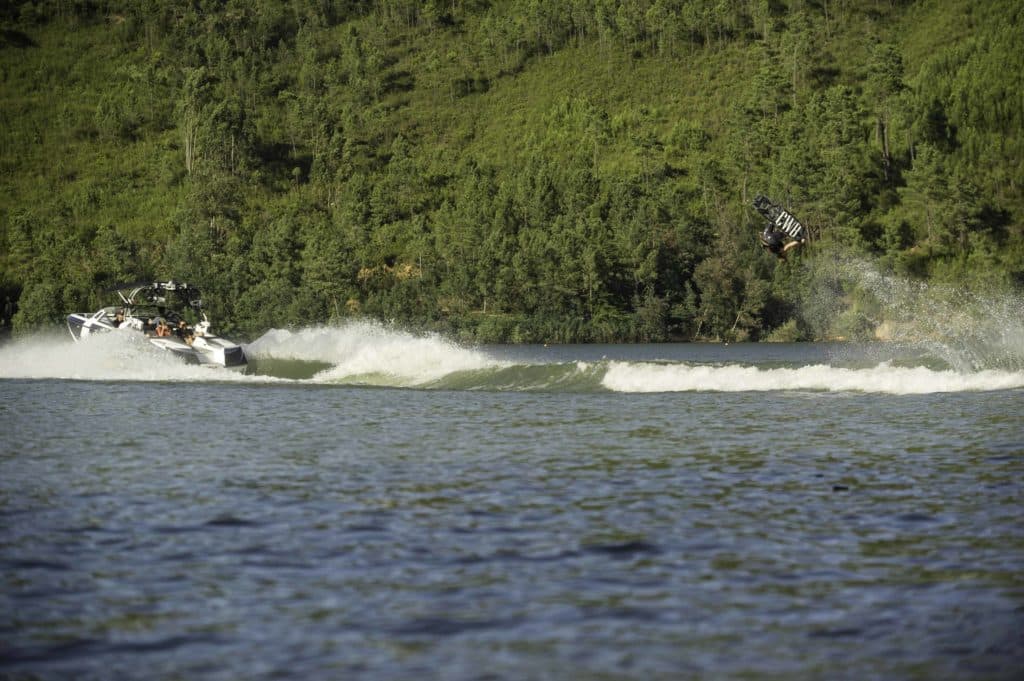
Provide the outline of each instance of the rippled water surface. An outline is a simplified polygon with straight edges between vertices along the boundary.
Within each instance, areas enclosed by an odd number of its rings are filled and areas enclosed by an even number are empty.
[[[661,346],[463,349],[438,341],[385,333],[361,344],[337,332],[312,330],[254,343],[252,373],[239,375],[170,364],[145,349],[115,343],[84,349],[46,340],[0,348],[0,584],[0,678],[237,679],[281,678],[596,679],[762,678],[797,679],[1014,679],[1024,667],[1024,531],[1021,520],[1024,471],[1024,374],[1014,369],[955,371],[944,358],[905,350],[827,346]]]

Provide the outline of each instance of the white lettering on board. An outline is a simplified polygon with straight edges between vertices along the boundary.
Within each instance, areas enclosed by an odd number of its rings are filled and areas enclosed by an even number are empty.
[[[780,210],[779,214],[775,220],[775,224],[785,233],[791,237],[798,238],[803,230],[802,226],[794,217],[784,210]]]

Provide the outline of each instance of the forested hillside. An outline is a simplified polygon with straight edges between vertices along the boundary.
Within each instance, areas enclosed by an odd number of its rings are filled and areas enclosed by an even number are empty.
[[[59,321],[69,311],[95,308],[109,300],[104,290],[123,281],[174,277],[199,285],[225,333],[254,337],[264,330],[367,316],[469,340],[576,341],[868,337],[880,321],[866,296],[827,275],[836,257],[859,257],[902,276],[984,290],[1024,287],[1024,5],[1016,0],[295,0],[37,0],[0,7],[0,290],[17,302],[16,332]],[[756,245],[761,221],[749,206],[758,192],[782,202],[813,230],[813,244],[781,264]],[[841,309],[823,317],[800,302],[820,286],[833,286]]]

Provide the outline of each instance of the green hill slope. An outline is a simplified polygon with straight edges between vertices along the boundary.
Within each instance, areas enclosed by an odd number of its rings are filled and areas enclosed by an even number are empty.
[[[478,340],[588,341],[869,335],[880,320],[855,284],[828,278],[837,254],[873,261],[884,272],[984,289],[1010,289],[1024,285],[1023,11],[1016,2],[902,2],[649,0],[293,2],[156,2],[43,0],[0,11],[0,288],[18,302],[15,329],[29,329],[103,302],[102,290],[119,281],[174,276],[201,284],[226,331],[254,336],[265,329],[365,315]],[[757,192],[783,202],[812,227],[816,240],[798,256],[781,265],[755,245],[759,221],[748,205]],[[820,287],[833,287],[837,301],[826,315],[803,302]]]

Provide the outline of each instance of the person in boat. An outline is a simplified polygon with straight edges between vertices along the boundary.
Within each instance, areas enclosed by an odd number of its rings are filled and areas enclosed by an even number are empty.
[[[120,327],[124,322],[125,317],[124,316],[124,309],[118,309],[115,314],[114,321],[113,319],[113,324],[115,328]]]
[[[194,340],[194,335],[184,319],[180,319],[175,329],[175,333],[184,341],[191,346]]]
[[[781,260],[785,260],[789,252],[793,249],[803,244],[805,240],[787,239],[785,234],[776,228],[775,224],[769,224],[760,235],[760,242],[763,247]]]
[[[163,318],[160,318],[156,326],[155,335],[159,337],[167,337],[171,336],[171,329],[170,327]]]

